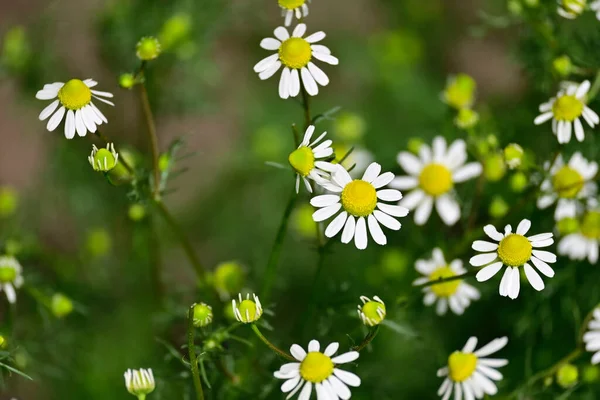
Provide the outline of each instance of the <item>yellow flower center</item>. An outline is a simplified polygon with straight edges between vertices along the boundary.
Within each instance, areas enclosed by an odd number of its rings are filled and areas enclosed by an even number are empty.
[[[583,187],[585,182],[584,179],[578,171],[568,166],[564,166],[552,177],[552,181],[554,189],[561,198],[575,198]]]
[[[375,209],[377,202],[377,198],[376,191],[372,184],[362,180],[357,179],[346,185],[342,192],[341,199],[343,208],[349,213],[357,217],[364,217],[370,215]]]
[[[293,10],[305,4],[305,0],[278,0],[278,2],[281,7],[289,10]]]
[[[17,275],[17,273],[15,269],[11,267],[5,266],[0,266],[0,283],[9,283],[14,281]]]
[[[506,265],[514,267],[518,267],[523,265],[530,260],[532,252],[532,246],[528,239],[525,236],[517,234],[510,234],[500,241],[498,250],[498,254],[502,262]]]
[[[279,56],[282,63],[286,66],[293,69],[300,69],[308,64],[312,56],[312,50],[310,44],[304,39],[295,37],[291,37],[282,43],[279,49]]]
[[[307,176],[312,170],[315,166],[315,158],[312,149],[306,146],[302,146],[291,153],[288,158],[290,164],[299,175],[303,176]]]
[[[246,323],[252,322],[256,320],[260,315],[256,316],[256,303],[251,300],[247,299],[242,301],[239,305],[238,309],[240,313],[242,321]]]
[[[362,306],[361,311],[375,326],[382,322],[385,317],[386,311],[385,305],[379,302],[375,301],[369,301]],[[381,316],[379,315],[378,310],[381,310]]]
[[[472,353],[463,353],[459,351],[455,351],[455,352],[451,354],[448,360],[448,365],[450,378],[455,382],[460,382],[464,381],[470,377],[476,369],[477,363],[477,357]]]
[[[563,95],[555,101],[552,107],[552,111],[555,119],[561,121],[568,121],[570,122],[581,116],[584,108],[584,105],[582,101],[571,95]]]
[[[309,352],[301,363],[300,368],[300,374],[304,380],[314,383],[320,383],[328,378],[333,374],[334,364],[331,359],[331,358],[320,352]]]
[[[92,96],[90,88],[82,81],[78,79],[72,79],[65,84],[58,92],[58,97],[62,105],[66,108],[72,110],[78,110],[90,103]]]
[[[419,179],[420,187],[428,194],[432,196],[438,196],[447,192],[453,187],[452,175],[449,169],[443,165],[434,163],[432,163],[425,166],[422,170]]]
[[[431,286],[431,290],[439,297],[449,297],[453,295],[457,290],[462,280],[453,280],[445,283],[435,284]],[[431,273],[429,276],[430,281],[435,281],[439,279],[448,278],[456,276],[456,274],[450,267],[446,266],[438,269]]]
[[[596,211],[591,211],[586,214],[583,219],[581,226],[581,231],[583,235],[589,238],[594,239],[600,239],[600,212]]]

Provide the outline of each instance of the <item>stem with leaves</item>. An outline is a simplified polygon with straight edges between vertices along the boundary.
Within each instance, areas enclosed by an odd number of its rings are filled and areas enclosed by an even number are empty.
[[[153,163],[153,195],[154,199],[160,199],[160,180],[159,159],[158,140],[153,116],[148,97],[148,95],[145,83],[142,78],[140,85],[140,94],[142,106],[148,130],[148,135],[150,140]]]
[[[188,310],[188,349],[190,361],[192,376],[195,389],[196,395],[197,400],[204,400],[204,395],[201,383],[198,366],[198,360],[196,355],[194,341],[195,343],[195,328],[193,323],[194,315],[194,305]]]
[[[297,360],[289,354],[286,352],[280,349],[269,341],[261,332],[257,325],[253,323],[251,327],[253,331],[263,343],[267,345],[270,349],[280,356],[290,361],[296,362],[299,360]]]
[[[360,344],[356,346],[352,347],[352,350],[360,352],[361,351],[372,342],[372,341],[376,336],[378,334],[380,326],[376,325],[375,327],[370,329],[369,333],[368,333]]]

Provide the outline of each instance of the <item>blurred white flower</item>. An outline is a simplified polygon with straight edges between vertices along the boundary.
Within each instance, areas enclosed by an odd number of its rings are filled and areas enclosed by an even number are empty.
[[[325,73],[312,62],[313,58],[332,65],[338,65],[338,59],[332,56],[330,49],[317,43],[326,37],[324,32],[320,31],[303,38],[306,31],[306,24],[298,24],[293,31],[291,36],[285,27],[277,27],[274,32],[275,38],[266,38],[262,40],[260,46],[267,50],[277,51],[278,52],[262,60],[254,66],[254,71],[259,74],[259,79],[264,80],[270,78],[283,66],[279,87],[279,94],[282,99],[286,99],[290,97],[296,97],[300,92],[300,77],[304,87],[309,95],[314,96],[318,94],[318,85],[325,86],[329,84],[329,79]]]
[[[600,363],[600,308],[593,309],[593,318],[588,324],[588,331],[584,334],[583,339],[587,351],[594,352],[591,361],[593,365]]]
[[[465,309],[470,305],[471,301],[480,299],[480,292],[474,287],[459,279],[451,281],[432,285],[423,288],[424,295],[424,304],[428,306],[432,305],[437,302],[436,307],[436,311],[438,315],[443,315],[447,312],[448,306],[456,315],[462,315]],[[432,253],[432,258],[427,260],[420,259],[416,261],[415,267],[418,272],[426,276],[416,279],[412,285],[419,285],[440,279],[453,277],[467,272],[461,260],[457,259],[447,263],[440,248],[435,248]]]
[[[294,16],[299,20],[308,16],[309,10],[307,4],[311,0],[278,0],[279,5],[282,10],[282,15],[285,19],[284,23],[286,27],[290,26]]]
[[[334,152],[331,146],[332,140],[321,141],[325,136],[327,132],[322,133],[318,138],[311,142],[311,139],[315,130],[315,126],[311,125],[306,131],[303,139],[298,148],[289,155],[288,160],[290,164],[296,172],[296,192],[298,192],[301,177],[307,190],[312,193],[312,189],[308,179],[311,179],[319,184],[328,178],[330,172],[334,169],[334,165],[323,160],[333,156]]]
[[[586,97],[591,85],[587,80],[578,85],[570,84],[559,91],[556,97],[552,98],[547,102],[540,105],[539,110],[542,114],[535,118],[534,124],[538,125],[552,119],[552,131],[557,137],[559,143],[568,143],[571,139],[572,131],[574,131],[576,139],[580,142],[584,140],[585,135],[583,126],[580,117],[582,117],[588,124],[592,128],[600,122],[600,117],[586,105]]]
[[[570,19],[574,19],[578,17],[585,9],[587,0],[558,0],[558,6],[557,11],[559,15],[565,18]]]
[[[410,152],[400,152],[397,157],[398,164],[410,175],[395,178],[389,186],[400,190],[414,189],[403,198],[399,205],[411,210],[415,209],[414,220],[417,225],[423,225],[428,221],[434,202],[439,216],[446,225],[453,225],[460,219],[461,213],[460,207],[452,190],[455,183],[460,183],[478,176],[482,173],[482,165],[478,162],[465,163],[467,159],[466,143],[460,139],[454,141],[448,148],[445,138],[438,136],[434,138],[432,148],[425,144],[421,145],[419,149],[419,158]]]
[[[336,368],[340,364],[345,364],[356,360],[359,356],[358,352],[352,351],[333,357],[339,347],[339,343],[331,343],[321,353],[319,341],[313,340],[308,344],[308,353],[298,344],[291,345],[290,352],[298,362],[283,364],[280,369],[274,373],[275,378],[285,380],[281,387],[283,393],[289,393],[287,399],[291,398],[300,390],[298,400],[309,400],[314,386],[318,400],[350,399],[351,395],[349,387],[360,387],[361,379],[353,373]]]
[[[485,395],[494,396],[497,392],[497,387],[494,381],[500,381],[504,376],[496,369],[508,364],[508,360],[495,358],[484,358],[506,347],[508,337],[497,338],[475,352],[478,341],[476,337],[470,337],[462,350],[453,352],[449,357],[447,366],[437,370],[437,377],[446,377],[438,391],[438,395],[442,396],[442,400],[449,400],[454,389],[454,400],[464,400],[482,399]]]
[[[599,257],[600,235],[600,208],[596,200],[593,199],[588,202],[588,208],[584,213],[577,227],[577,231],[566,235],[559,242],[557,248],[559,254],[568,256],[571,260],[583,260],[587,258],[591,264],[596,264]],[[577,213],[577,209],[572,209],[570,214],[566,214],[565,217],[570,218],[575,218]]]
[[[9,302],[14,304],[16,301],[16,289],[22,286],[23,282],[22,272],[22,268],[18,261],[13,256],[0,256],[0,291],[4,291]]]
[[[145,398],[145,396],[155,390],[155,382],[153,374],[152,369],[144,369],[134,370],[128,369],[124,374],[126,387],[129,392],[130,393],[141,398]]]
[[[334,237],[343,229],[341,239],[342,243],[349,243],[354,237],[354,243],[358,249],[366,249],[368,241],[367,229],[375,242],[380,245],[387,245],[387,239],[379,224],[393,230],[400,230],[401,224],[394,217],[405,217],[408,213],[408,209],[400,206],[387,204],[382,201],[395,202],[402,198],[401,192],[393,189],[383,189],[394,179],[394,174],[390,172],[381,173],[381,165],[373,162],[367,169],[361,179],[353,180],[347,171],[337,163],[329,180],[321,186],[335,194],[328,194],[312,197],[310,204],[320,209],[313,213],[313,221],[320,222],[326,220],[333,216],[339,214],[329,223],[324,234],[329,238]]]
[[[43,89],[36,92],[36,98],[42,100],[51,100],[56,99],[40,113],[39,119],[43,121],[50,117],[47,126],[47,131],[54,131],[61,122],[66,113],[66,119],[64,132],[67,139],[71,139],[75,136],[75,132],[82,137],[86,135],[88,131],[93,133],[97,131],[97,126],[103,123],[107,123],[107,119],[91,100],[93,98],[113,106],[115,105],[102,97],[112,98],[113,94],[106,92],[90,89],[97,85],[97,82],[91,79],[87,79],[83,81],[78,79],[72,79],[65,83],[59,82],[44,85]]]
[[[596,0],[590,4],[590,9],[596,13],[596,17],[599,21],[600,19],[600,0]]]
[[[512,225],[506,225],[503,235],[492,225],[485,225],[484,232],[491,238],[499,244],[478,240],[471,245],[473,249],[482,253],[470,258],[470,264],[476,267],[485,266],[478,271],[476,278],[479,282],[487,281],[499,272],[505,264],[507,267],[500,283],[499,291],[501,296],[507,296],[513,299],[517,299],[520,289],[520,276],[519,267],[524,267],[525,274],[532,287],[538,291],[543,290],[545,286],[541,277],[529,263],[531,261],[536,268],[544,275],[550,278],[554,276],[554,271],[547,263],[556,263],[556,255],[547,251],[538,250],[538,248],[547,247],[554,243],[553,233],[543,233],[525,237],[531,226],[531,222],[524,218],[517,227],[516,233],[512,233]]]

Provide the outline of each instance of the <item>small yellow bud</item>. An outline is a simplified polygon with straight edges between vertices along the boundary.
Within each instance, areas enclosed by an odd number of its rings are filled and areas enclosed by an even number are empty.
[[[133,221],[136,222],[141,221],[146,215],[146,208],[141,204],[133,204],[129,207],[128,214],[129,218]]]
[[[464,129],[469,129],[473,127],[478,123],[479,119],[479,114],[475,111],[471,109],[467,108],[461,108],[458,113],[454,120],[455,125],[459,128]]]
[[[450,106],[459,110],[463,108],[468,108],[472,106],[474,102],[476,87],[476,83],[473,78],[465,74],[459,74],[449,78],[445,90],[442,95],[443,100]]]
[[[510,179],[510,183],[511,189],[515,192],[519,193],[523,191],[527,186],[528,182],[528,179],[525,173],[521,172],[516,172],[518,173],[513,174]]]
[[[144,37],[136,44],[136,54],[138,58],[144,61],[149,61],[155,59],[160,55],[161,51],[161,46],[159,41],[154,37]]]
[[[573,70],[573,65],[568,55],[564,55],[554,59],[552,63],[553,71],[560,77],[564,78],[571,74]]]
[[[506,202],[502,197],[497,196],[493,198],[493,199],[489,207],[489,215],[495,218],[500,218],[506,215],[509,210],[509,206]]]
[[[212,307],[204,303],[193,304],[193,325],[196,327],[203,327],[208,325],[213,321],[213,316]]]
[[[4,187],[0,187],[0,218],[10,216],[14,214],[18,206],[18,201],[19,199],[17,191],[11,187],[7,186],[2,186]]]
[[[51,310],[54,316],[58,318],[62,318],[70,314],[73,310],[73,304],[70,298],[60,293],[53,294],[51,301]]]
[[[579,375],[577,367],[571,364],[563,364],[558,370],[556,374],[556,378],[558,385],[565,389],[572,387],[577,384]]]
[[[504,150],[504,155],[505,161],[509,168],[512,169],[518,168],[522,163],[524,156],[524,151],[522,147],[515,143],[510,143]]]
[[[498,153],[493,153],[487,157],[484,161],[484,174],[485,178],[489,181],[494,182],[498,181],[503,178],[506,172],[506,166],[504,162],[504,158],[502,154]]]
[[[136,84],[136,80],[134,75],[130,73],[124,73],[119,76],[119,84],[122,88],[126,89],[130,89]]]

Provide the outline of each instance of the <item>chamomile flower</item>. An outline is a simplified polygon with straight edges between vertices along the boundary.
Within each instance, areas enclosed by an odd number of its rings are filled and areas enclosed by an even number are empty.
[[[415,211],[414,217],[416,225],[422,225],[426,223],[431,213],[434,202],[439,216],[446,225],[454,225],[460,218],[461,212],[460,207],[452,191],[455,183],[460,183],[478,176],[482,171],[482,165],[477,162],[465,163],[467,159],[466,143],[462,140],[455,140],[448,148],[446,141],[442,136],[434,138],[432,148],[425,144],[420,145],[418,157],[408,152],[400,152],[397,157],[398,164],[410,175],[395,178],[389,186],[398,189],[414,189],[403,198],[399,205]]]
[[[531,222],[524,218],[517,226],[516,233],[512,233],[512,225],[506,225],[503,235],[492,225],[487,225],[483,228],[485,233],[498,244],[486,241],[478,240],[471,245],[473,249],[482,253],[470,258],[470,264],[476,267],[485,266],[478,271],[476,278],[479,282],[487,281],[499,272],[505,264],[506,268],[499,287],[500,295],[513,299],[517,299],[520,289],[520,275],[519,268],[524,267],[525,274],[532,287],[538,291],[543,290],[545,286],[541,277],[529,263],[530,262],[544,275],[550,278],[554,276],[554,271],[547,263],[556,263],[556,255],[550,252],[537,249],[551,246],[554,242],[552,233],[543,233],[525,237],[531,226]]]
[[[596,0],[590,4],[590,9],[596,13],[596,17],[599,21],[600,19],[600,0]]]
[[[64,131],[66,139],[71,139],[75,136],[75,132],[82,137],[86,135],[88,131],[93,133],[97,131],[97,126],[108,122],[106,118],[91,100],[95,99],[113,106],[115,104],[103,98],[112,98],[113,94],[106,92],[90,89],[97,85],[97,82],[91,79],[82,80],[78,79],[72,79],[65,83],[59,82],[44,85],[43,89],[36,92],[36,98],[42,100],[51,100],[56,99],[40,113],[39,118],[42,121],[50,118],[47,124],[47,131],[54,131],[61,122],[66,113],[66,119]]]
[[[438,315],[443,315],[447,312],[448,306],[456,315],[462,315],[471,302],[480,298],[480,292],[474,287],[461,280],[457,279],[452,281],[432,285],[423,288],[424,295],[424,304],[428,306],[432,305],[437,302],[436,307],[436,311]],[[416,279],[412,285],[421,285],[428,282],[460,275],[467,272],[464,268],[461,260],[457,259],[447,263],[440,248],[435,248],[432,253],[432,258],[425,260],[421,259],[416,261],[415,267],[418,272],[426,276]]]
[[[152,369],[144,369],[134,370],[128,369],[124,374],[126,389],[127,387],[128,392],[141,399],[145,398],[146,395],[154,391],[155,387],[155,382],[153,374]]]
[[[236,303],[236,299],[232,299],[232,307],[233,313],[238,321],[246,324],[256,322],[262,315],[263,311],[262,306],[257,295],[253,294],[251,299],[249,294],[246,295],[246,299],[243,299],[241,292],[238,296],[239,303]]]
[[[303,139],[298,148],[289,155],[288,160],[290,164],[296,172],[296,192],[298,192],[301,177],[307,190],[312,193],[312,189],[308,178],[318,183],[325,180],[334,167],[330,162],[323,161],[334,154],[332,147],[332,140],[321,141],[325,136],[327,132],[322,133],[316,140],[311,142],[312,136],[316,128],[312,125],[307,128]]]
[[[321,353],[319,341],[313,340],[308,344],[308,353],[298,344],[291,345],[290,352],[298,362],[283,364],[280,369],[274,373],[274,378],[286,380],[281,387],[282,393],[288,393],[287,400],[300,391],[298,400],[309,400],[314,387],[319,400],[349,399],[351,395],[349,387],[360,387],[361,379],[353,373],[337,368],[338,365],[349,363],[359,358],[359,352],[352,351],[333,357],[339,348],[339,343],[334,342],[328,345]]]
[[[369,326],[373,326],[378,325],[385,319],[386,313],[386,308],[385,304],[378,296],[374,296],[372,300],[365,296],[360,296],[360,299],[363,305],[358,305],[358,314],[364,324]]]
[[[309,10],[307,4],[310,0],[278,0],[278,3],[282,11],[282,15],[285,19],[284,24],[287,27],[291,25],[292,20],[294,16],[299,20],[308,16]]]
[[[442,396],[442,400],[449,400],[454,389],[454,400],[463,400],[482,399],[485,395],[494,396],[497,392],[497,387],[494,381],[498,381],[503,378],[502,374],[495,369],[509,364],[507,359],[487,358],[486,357],[504,348],[508,341],[508,337],[497,338],[481,348],[475,351],[478,341],[476,337],[470,337],[462,350],[453,352],[449,357],[447,366],[437,370],[437,377],[446,377],[438,391],[438,395]]]
[[[584,260],[586,257],[591,264],[596,264],[599,257],[600,235],[600,208],[596,205],[585,211],[581,220],[577,227],[577,231],[564,236],[559,242],[557,248],[559,254],[565,255],[574,260]],[[566,217],[573,217],[576,214],[569,215]]]
[[[272,77],[283,65],[279,86],[279,94],[282,99],[286,99],[290,97],[296,97],[300,92],[301,79],[304,87],[309,95],[314,96],[318,94],[318,85],[325,86],[329,83],[329,79],[325,73],[312,62],[313,58],[332,65],[338,65],[338,59],[331,55],[331,51],[325,46],[318,44],[325,36],[324,32],[320,31],[303,38],[306,31],[306,24],[298,24],[293,31],[291,36],[285,27],[277,27],[274,32],[275,38],[266,38],[261,41],[261,48],[278,52],[262,60],[254,66],[254,70],[262,81]]]
[[[565,18],[570,19],[575,19],[584,11],[586,6],[587,0],[558,0],[558,6],[557,11],[559,15]]]
[[[538,208],[543,209],[548,207],[557,201],[554,217],[557,221],[562,219],[567,216],[574,215],[578,204],[578,200],[586,199],[595,194],[597,190],[596,184],[591,181],[598,171],[598,164],[587,160],[577,151],[566,165],[561,154],[559,155],[552,166],[547,162],[544,167],[550,172],[550,177],[544,180],[541,185],[541,190],[543,194],[538,198],[537,203]]]
[[[383,202],[395,202],[402,198],[401,192],[393,189],[384,189],[394,178],[394,174],[390,172],[381,173],[381,165],[372,162],[360,179],[352,179],[348,172],[337,163],[331,174],[330,180],[321,185],[333,193],[312,197],[310,204],[320,209],[313,213],[313,221],[320,222],[337,215],[329,224],[325,230],[325,235],[329,238],[333,237],[343,230],[341,237],[342,243],[349,243],[354,237],[354,243],[358,249],[366,249],[368,241],[367,229],[375,242],[380,245],[387,245],[387,239],[379,224],[393,230],[400,230],[401,224],[394,217],[404,217],[409,213],[407,208],[396,205],[391,205]]]
[[[0,291],[4,291],[9,302],[10,303],[16,303],[16,289],[22,286],[23,282],[22,272],[22,268],[18,261],[13,256],[0,256]]]
[[[576,139],[580,142],[584,140],[585,135],[583,126],[580,118],[582,117],[588,124],[592,128],[600,122],[600,118],[597,113],[590,109],[586,104],[586,97],[590,87],[590,82],[587,80],[578,85],[569,84],[558,92],[557,96],[539,106],[539,110],[542,114],[535,118],[534,124],[538,125],[552,119],[552,131],[557,137],[559,143],[568,143],[571,139],[572,132],[574,131]]]
[[[600,308],[593,309],[593,318],[588,324],[588,331],[584,334],[583,339],[587,351],[594,352],[591,362],[592,364],[596,364],[600,363]]]

